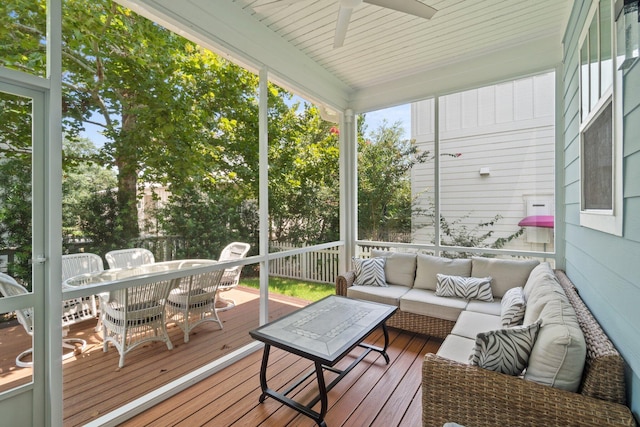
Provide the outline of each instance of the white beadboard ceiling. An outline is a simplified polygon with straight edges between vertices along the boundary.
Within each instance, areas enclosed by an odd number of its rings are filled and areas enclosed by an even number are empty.
[[[349,107],[364,110],[409,101],[428,94],[490,81],[498,81],[518,74],[548,69],[560,63],[563,34],[573,0],[420,0],[439,11],[430,21],[363,2],[354,10],[343,47],[333,49],[333,40],[339,8],[339,0],[131,0],[118,0],[123,4],[167,26],[196,41],[255,69],[266,66],[280,82],[320,101],[339,108]]]

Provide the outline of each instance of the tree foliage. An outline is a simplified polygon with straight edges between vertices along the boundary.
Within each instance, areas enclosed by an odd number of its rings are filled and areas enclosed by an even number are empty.
[[[99,161],[98,151],[91,141],[84,137],[74,141],[67,139],[63,140],[63,148],[64,168],[62,184],[63,197],[62,202],[63,226],[63,237],[68,240],[75,238],[94,238],[92,227],[105,226],[105,222],[100,221],[100,216],[105,212],[117,212],[112,204],[115,199],[115,189],[117,185],[116,175],[114,171],[101,165]],[[121,228],[115,225],[118,216],[108,223],[116,229]],[[95,224],[98,220],[101,224]]]
[[[429,152],[420,152],[414,141],[402,138],[404,132],[399,121],[390,125],[384,120],[379,128],[370,133],[368,137],[364,137],[367,129],[364,125],[360,126],[358,145],[358,213],[359,237],[364,239],[390,241],[390,233],[411,233],[412,206],[411,181],[410,171],[414,165],[425,162],[429,157]]]
[[[9,266],[9,274],[21,280],[27,285],[31,283],[31,271],[30,264],[32,243],[31,196],[31,157],[29,153],[5,159],[0,159],[0,208],[0,248],[7,248],[13,251],[13,261]]]
[[[273,237],[277,240],[284,240],[299,244],[305,243],[309,244],[337,240],[339,236],[339,131],[336,126],[321,119],[317,108],[305,102],[302,113],[296,113],[300,105],[295,104],[283,120],[283,128],[288,131],[270,138],[269,149],[269,197],[270,219]]]

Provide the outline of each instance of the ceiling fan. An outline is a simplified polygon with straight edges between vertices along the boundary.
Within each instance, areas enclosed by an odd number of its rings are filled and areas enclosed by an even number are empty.
[[[343,46],[353,10],[360,6],[363,2],[427,19],[431,19],[438,10],[425,4],[418,0],[336,0],[340,5],[337,21],[333,47],[336,48]],[[278,5],[289,5],[307,0],[274,0],[262,5],[268,7]]]

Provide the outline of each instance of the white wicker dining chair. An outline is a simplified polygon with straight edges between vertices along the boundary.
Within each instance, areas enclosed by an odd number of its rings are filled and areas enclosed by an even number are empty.
[[[102,259],[99,255],[91,253],[77,253],[62,256],[62,280],[64,281],[72,277],[82,274],[103,271],[104,267]],[[85,297],[64,301],[63,310],[63,320],[66,316],[68,323],[73,323],[89,319],[98,317],[97,300],[96,296]]]
[[[223,249],[221,253],[218,261],[228,261],[241,259],[245,257],[250,249],[250,245],[248,243],[240,242],[232,242]],[[238,285],[242,269],[242,266],[236,266],[225,270],[218,287],[219,291],[222,292],[227,291],[234,288]],[[218,296],[218,301],[225,304],[225,305],[216,309],[219,311],[224,311],[233,308],[236,304],[234,300],[221,297],[223,296]]]
[[[180,278],[178,286],[173,289],[169,295],[166,307],[168,319],[172,320],[183,330],[185,343],[189,342],[189,334],[195,327],[205,322],[216,322],[222,330],[223,326],[218,316],[215,308],[217,291],[224,270],[214,271],[196,274]],[[186,261],[179,268],[193,267],[208,264],[204,261]]]
[[[168,295],[174,285],[174,280],[160,280],[160,281],[99,294],[103,337],[103,351],[107,353],[109,342],[117,349],[120,355],[118,367],[123,368],[126,353],[147,342],[158,341],[164,342],[170,351],[173,347],[172,343],[166,329],[165,314],[165,307]]]
[[[18,283],[10,276],[0,272],[0,294],[4,297],[16,296],[28,293],[27,289]],[[86,347],[86,341],[78,338],[63,338],[62,343],[63,348],[71,350],[63,353],[63,361],[75,355],[76,350],[82,352]],[[19,322],[23,327],[28,335],[33,336],[33,308],[19,309],[14,311]],[[24,361],[25,358],[33,353],[33,349],[29,348],[19,354],[16,358],[16,366],[21,367],[32,367],[34,362]],[[63,332],[66,332],[67,327],[70,323],[63,318],[62,320]]]
[[[151,264],[156,261],[152,252],[143,248],[133,248],[127,249],[115,250],[108,252],[105,257],[110,269],[119,268],[133,267],[147,264]]]

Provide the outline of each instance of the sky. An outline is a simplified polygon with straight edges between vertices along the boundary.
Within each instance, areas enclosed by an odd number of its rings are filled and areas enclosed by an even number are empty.
[[[405,131],[403,138],[406,139],[411,139],[411,110],[410,103],[398,106],[366,113],[365,118],[365,122],[368,127],[367,132],[375,131],[382,123],[386,119],[390,125],[396,122],[400,122]]]

